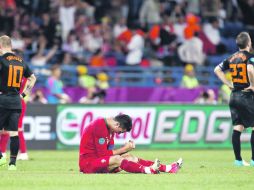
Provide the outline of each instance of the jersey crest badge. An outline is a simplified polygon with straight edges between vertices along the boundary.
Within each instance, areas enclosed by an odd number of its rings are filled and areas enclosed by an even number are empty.
[[[103,145],[105,143],[105,139],[103,138],[99,138],[99,144]]]

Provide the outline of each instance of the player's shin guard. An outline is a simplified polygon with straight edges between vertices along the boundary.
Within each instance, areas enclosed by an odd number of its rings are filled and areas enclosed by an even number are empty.
[[[252,161],[254,161],[254,131],[252,131],[250,142],[251,143],[252,157]]]
[[[241,132],[236,130],[233,130],[232,139],[233,148],[235,156],[235,159],[240,161],[242,160],[241,153],[241,147],[240,140]]]
[[[2,153],[5,153],[6,151],[9,138],[9,134],[7,133],[3,133],[5,134],[1,134],[0,143],[0,149]]]
[[[16,163],[16,159],[19,149],[19,137],[17,136],[14,136],[10,137],[10,161],[9,165],[15,165]]]
[[[19,143],[20,153],[26,153],[27,151],[26,144],[23,131],[19,131],[18,133],[19,139]]]

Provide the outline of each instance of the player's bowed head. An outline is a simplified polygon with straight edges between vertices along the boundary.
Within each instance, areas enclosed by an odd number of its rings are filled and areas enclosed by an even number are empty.
[[[130,117],[131,116],[129,116],[125,114],[121,114],[119,115],[118,115],[113,118],[108,118],[107,120],[108,126],[110,130],[111,131],[116,133],[119,134],[126,132],[127,132],[131,131],[132,127],[132,121]]]

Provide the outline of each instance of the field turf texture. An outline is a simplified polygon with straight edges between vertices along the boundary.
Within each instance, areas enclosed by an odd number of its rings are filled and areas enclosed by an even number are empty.
[[[80,174],[78,170],[78,151],[29,151],[30,161],[17,161],[18,171],[7,171],[7,166],[0,168],[0,190],[12,190],[16,189],[21,190],[91,190],[155,190],[166,190],[203,189],[201,190],[210,189],[236,190],[247,189],[253,189],[253,185],[254,167],[235,167],[233,164],[233,150],[135,150],[132,153],[142,158],[153,160],[155,158],[159,158],[162,163],[169,163],[181,157],[184,159],[183,167],[178,174],[174,174],[162,173],[158,175],[132,174],[123,172],[116,174]],[[250,160],[251,155],[249,150],[244,150],[242,155],[246,162]]]

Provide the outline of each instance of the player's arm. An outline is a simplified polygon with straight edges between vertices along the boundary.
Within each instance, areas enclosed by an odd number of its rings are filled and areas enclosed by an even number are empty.
[[[111,150],[112,150],[113,155],[121,155],[126,153],[130,151],[135,148],[135,143],[133,141],[129,140],[129,142],[126,142],[124,146],[118,149],[114,149],[114,139],[112,138],[109,143],[108,149]]]
[[[24,87],[22,94],[21,92],[21,97],[23,98],[27,95],[31,93],[32,89],[34,86],[36,81],[36,77],[35,76],[26,63],[24,63],[24,76],[27,80]]]
[[[250,90],[254,91],[254,66],[252,64],[248,64],[247,67],[248,76],[250,84],[250,86],[249,87],[244,89],[243,91],[250,91]]]
[[[232,82],[227,80],[226,77],[225,73],[223,72],[220,65],[219,65],[215,67],[214,71],[215,73],[221,81],[231,89],[233,89],[233,87]]]
[[[99,157],[106,156],[117,155],[121,155],[130,151],[135,148],[135,146],[133,142],[128,142],[122,147],[117,149],[111,150],[109,150],[107,146],[106,139],[104,136],[97,136],[95,139],[95,144],[97,152],[97,154]]]
[[[113,155],[121,155],[130,151],[134,149],[135,147],[135,146],[134,142],[130,141],[126,143],[124,143],[126,144],[122,147],[118,149],[114,149],[113,151]]]
[[[249,78],[250,86],[254,87],[254,66],[252,64],[248,64],[247,67],[248,74]]]
[[[36,78],[34,74],[31,74],[33,75],[29,75],[31,76],[27,78],[27,81],[24,88],[22,93],[21,94],[21,95],[23,98],[27,95],[31,93],[33,87],[34,87],[36,80]]]

